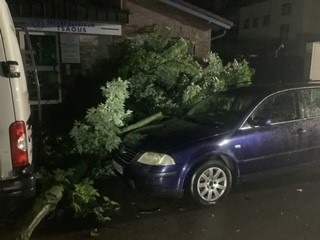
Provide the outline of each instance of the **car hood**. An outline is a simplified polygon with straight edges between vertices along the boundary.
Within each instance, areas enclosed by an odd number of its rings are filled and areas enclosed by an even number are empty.
[[[129,146],[133,147],[138,150],[145,151],[168,152],[181,147],[185,145],[203,140],[207,138],[215,137],[224,133],[229,132],[224,128],[220,127],[203,125],[192,122],[179,119],[174,119],[156,124],[151,125],[141,128],[126,135],[124,139],[124,143]]]

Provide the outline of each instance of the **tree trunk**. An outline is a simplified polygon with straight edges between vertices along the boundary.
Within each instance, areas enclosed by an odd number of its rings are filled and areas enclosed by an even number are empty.
[[[43,219],[50,213],[55,210],[56,207],[60,200],[62,199],[64,191],[64,187],[61,185],[56,185],[47,190],[42,196],[37,198],[34,203],[31,210],[27,212],[23,217],[14,224],[12,232],[4,236],[1,236],[1,239],[12,240],[28,240],[31,236],[34,230]]]
[[[121,135],[139,128],[151,123],[152,122],[158,120],[160,120],[164,118],[164,114],[163,116],[162,112],[159,112],[159,113],[152,115],[135,123],[123,128],[120,132]]]

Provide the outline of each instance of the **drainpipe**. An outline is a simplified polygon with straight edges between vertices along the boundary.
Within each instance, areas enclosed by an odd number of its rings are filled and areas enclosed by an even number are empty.
[[[224,29],[223,33],[219,35],[212,37],[211,40],[212,41],[219,39],[225,36],[227,31],[228,30]]]
[[[283,43],[276,49],[275,54],[275,58],[279,57],[278,56],[279,51],[282,49],[284,49],[284,47],[285,47]]]

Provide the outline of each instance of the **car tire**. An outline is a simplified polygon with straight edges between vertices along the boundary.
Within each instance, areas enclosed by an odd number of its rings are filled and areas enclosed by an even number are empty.
[[[215,160],[207,162],[196,169],[191,177],[190,188],[192,198],[198,203],[202,205],[207,206],[214,204],[219,200],[226,196],[230,190],[232,182],[232,176],[231,172],[227,166],[223,163]]]

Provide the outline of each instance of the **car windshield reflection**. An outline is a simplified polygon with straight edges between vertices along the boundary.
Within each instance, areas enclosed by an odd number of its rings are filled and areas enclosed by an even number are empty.
[[[201,124],[213,126],[222,126],[227,127],[235,124],[240,121],[249,110],[256,101],[257,96],[245,94],[238,93],[235,91],[231,91],[229,92],[224,92],[216,93],[210,97],[205,99],[199,103],[188,112],[185,117],[186,120]]]

